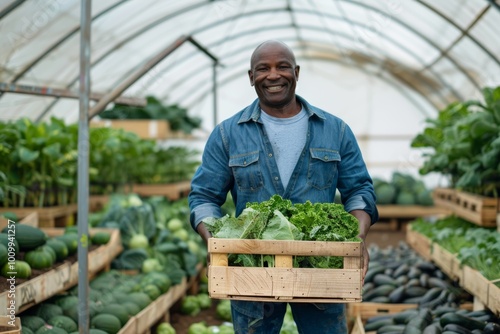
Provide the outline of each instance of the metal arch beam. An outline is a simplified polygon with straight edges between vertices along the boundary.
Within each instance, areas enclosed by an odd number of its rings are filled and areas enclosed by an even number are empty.
[[[209,0],[208,2],[196,4],[182,9],[174,13],[169,14],[162,18],[155,21],[126,38],[128,39],[119,43],[105,53],[91,65],[95,65],[104,59],[119,47],[141,35],[165,21],[172,17],[177,16],[192,9],[205,6],[211,3]],[[439,50],[437,46],[424,36],[416,31],[411,27],[397,19],[392,20],[412,32],[416,34],[433,46]],[[221,24],[222,23],[235,18],[234,15],[223,20],[215,21],[217,22],[196,29],[191,33],[192,35],[202,30],[210,28]],[[244,15],[246,16],[269,12],[282,11],[284,8],[278,8],[276,9],[271,9],[259,10],[247,13]],[[448,56],[450,60],[458,69],[464,73],[469,80],[477,87],[477,83],[473,80],[455,60]],[[370,6],[353,1],[348,1],[350,3],[367,8],[380,13],[380,10]],[[52,107],[58,101],[56,100],[47,107],[40,117],[43,117]],[[304,12],[308,12],[314,14],[318,14],[318,11],[295,9],[295,11]],[[78,77],[67,85],[69,89],[78,79]],[[388,40],[390,40],[387,36],[383,36]],[[354,22],[353,23],[360,25],[360,23]],[[345,20],[342,17],[341,20]]]
[[[16,1],[15,1],[9,5],[3,10],[0,13],[0,20],[14,10],[26,0],[18,0]]]
[[[498,10],[500,11],[500,4],[499,4],[494,0],[485,0],[493,6]]]
[[[241,48],[236,50],[235,50],[231,53],[228,55],[231,56],[236,55],[242,53],[247,50],[251,48],[252,47],[245,46]],[[180,79],[174,82],[173,82],[171,86],[176,87],[180,86],[183,82],[187,81],[187,79],[186,79]],[[448,104],[450,101],[440,94],[438,95],[443,103],[444,104]],[[191,73],[196,73],[200,71],[200,68],[203,69],[202,66],[191,70],[190,74]],[[411,85],[407,85],[414,89],[422,95],[426,95]],[[282,39],[283,41],[294,40],[293,38],[288,38],[286,39]],[[185,78],[187,78],[191,77],[189,73],[185,75]],[[380,76],[376,73],[370,72],[366,72],[366,73],[375,74],[376,76]],[[160,99],[166,98],[165,97],[165,96],[160,97]],[[302,45],[301,48],[303,49],[306,47]],[[189,57],[184,57],[183,60],[187,59]],[[343,34],[337,33],[335,34],[339,35]],[[349,37],[347,36],[341,36],[347,38]],[[351,63],[350,63],[352,68],[353,64]],[[315,28],[317,27],[313,27],[311,28]],[[322,42],[317,41],[320,43]],[[269,27],[266,28],[269,29]],[[279,27],[276,28],[279,29]],[[426,99],[428,99],[427,96]],[[249,32],[252,33],[254,32]]]
[[[25,67],[22,71],[17,74],[12,81],[14,83],[18,81],[21,77],[35,66],[39,62],[45,58],[49,53],[53,51],[61,45],[70,38],[72,37],[80,31],[80,25],[71,30],[64,36],[63,36],[58,40],[50,46],[42,53],[28,64]],[[112,10],[121,5],[127,2],[127,0],[122,0],[105,9],[91,18],[91,22],[98,18],[103,16]]]
[[[375,74],[381,81],[385,82],[394,88],[407,98],[418,110],[422,110],[421,104],[415,100],[412,96],[408,95],[408,93],[404,91],[398,83],[378,74]],[[330,58],[316,57],[303,57],[299,56],[298,59],[313,59],[325,61],[329,61],[338,63],[352,67],[350,63],[342,60],[336,61]],[[221,86],[228,84],[232,81],[236,79],[241,77],[245,73],[238,72],[226,78]],[[431,105],[438,110],[440,110],[442,106],[440,106],[428,99],[426,95],[416,91],[426,101]],[[203,99],[210,94],[209,88],[193,100],[198,101]],[[374,73],[358,68],[361,71],[369,75],[373,75]],[[187,106],[187,108],[191,108],[196,104],[194,103]],[[425,115],[430,116],[426,112]]]
[[[443,51],[439,46],[430,39],[425,36],[404,22],[391,16],[392,20],[399,25],[404,27],[418,36],[432,46],[437,50],[439,50],[441,54]],[[447,54],[446,58],[456,66],[469,80],[478,90],[482,90],[479,84],[454,58]],[[358,0],[337,0],[342,1],[371,10],[382,15],[386,14],[379,9],[357,1]]]
[[[260,28],[255,29],[242,32],[240,34],[232,36],[229,40],[241,38],[246,35],[251,35],[255,33],[263,30],[287,28],[289,26],[283,25],[284,26],[279,26]],[[436,78],[442,85],[450,90],[454,95],[457,99],[461,99],[460,94],[454,91],[455,90],[445,82],[435,73]],[[421,63],[424,64],[422,60],[408,50],[403,46],[389,38],[389,40],[396,46],[410,55],[414,57]],[[195,54],[193,53],[181,59],[171,66],[177,66],[181,63],[187,60]],[[302,28],[307,29],[324,31],[325,30],[318,27],[312,26],[304,26],[303,24]],[[223,40],[212,43],[209,47],[213,47],[218,45],[223,42],[227,42],[229,39],[225,38]],[[349,38],[350,36],[338,32],[332,31],[328,32],[342,37]],[[244,51],[249,48],[241,48],[232,54]],[[442,97],[444,102],[449,103],[449,102],[446,98]],[[430,72],[434,74],[433,70],[429,70]],[[166,69],[165,69],[159,73],[163,73]]]
[[[481,49],[487,54],[500,66],[500,60],[479,41],[476,38],[469,34],[470,29],[475,25],[482,16],[489,10],[490,6],[486,6],[485,8],[466,29],[462,29],[461,27],[448,17],[444,15],[439,11],[430,5],[426,3],[421,0],[416,1],[430,10],[434,13],[438,15],[461,32],[461,35],[446,48],[442,52],[435,60],[430,63],[427,67],[429,67],[433,65],[441,59],[442,59],[444,55],[448,53],[452,47],[453,47],[461,40],[466,36],[472,41]]]
[[[208,5],[213,1],[209,0],[206,2],[197,4],[186,7],[175,12],[167,15],[151,23],[145,27],[134,33],[125,40],[118,43],[112,48],[106,52],[99,58],[94,61],[90,66],[93,66],[99,63],[108,57],[108,56],[128,42],[140,36],[146,32],[167,20],[188,11],[202,7]],[[59,100],[57,97],[56,99],[47,106],[38,117],[37,121],[42,119]],[[65,86],[69,88],[77,82],[79,78],[78,76]]]

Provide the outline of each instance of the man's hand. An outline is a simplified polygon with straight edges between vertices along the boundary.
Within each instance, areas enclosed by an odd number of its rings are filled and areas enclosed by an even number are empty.
[[[361,210],[354,210],[349,212],[358,219],[359,223],[359,233],[358,237],[362,239],[361,248],[362,246],[363,266],[363,274],[362,276],[364,285],[364,279],[368,270],[369,264],[369,255],[365,240],[369,229],[371,225],[371,218],[365,211]]]

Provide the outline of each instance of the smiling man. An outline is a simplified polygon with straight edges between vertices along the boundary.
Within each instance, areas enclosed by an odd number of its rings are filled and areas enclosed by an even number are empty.
[[[248,73],[251,85],[255,88],[258,98],[251,104],[217,126],[207,141],[200,166],[193,177],[189,200],[192,227],[206,240],[211,237],[202,220],[210,217],[222,217],[221,208],[230,190],[236,209],[236,217],[242,212],[248,202],[263,202],[278,194],[294,203],[303,203],[308,200],[314,203],[333,203],[338,188],[345,209],[359,220],[359,238],[365,239],[370,226],[378,220],[373,185],[355,138],[350,128],[339,118],[310,104],[295,93],[300,70],[292,50],[281,41],[267,41],[257,46],[252,55]],[[236,333],[246,333],[279,334],[288,303],[243,301],[231,300],[233,326]],[[289,303],[300,333],[342,334],[347,332],[345,304]],[[369,255],[364,245],[364,275],[368,267]]]

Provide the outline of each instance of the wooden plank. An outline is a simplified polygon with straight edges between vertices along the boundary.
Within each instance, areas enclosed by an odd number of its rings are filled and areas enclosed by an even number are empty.
[[[0,208],[0,213],[7,212],[11,212],[17,215],[20,219],[24,218],[28,216],[34,212],[37,212],[40,227],[62,227],[66,226],[69,221],[73,218],[77,211],[77,204],[72,204],[68,205],[40,208],[29,207],[25,208]]]
[[[89,212],[95,212],[103,210],[105,206],[106,206],[110,199],[110,195],[90,195],[88,200],[89,206]]]
[[[352,334],[365,334],[364,325],[360,316],[355,316],[352,328],[353,329],[349,332]]]
[[[211,280],[210,293],[216,295],[225,295],[254,296],[278,298],[282,296],[290,296],[294,298],[316,298],[323,299],[334,298],[361,299],[361,269],[329,269],[299,268],[221,267],[209,266],[209,280]]]
[[[488,295],[489,281],[478,271],[470,267],[465,265],[463,268],[463,284],[459,284],[466,290],[477,298],[482,304],[487,305],[488,303]]]
[[[177,200],[188,195],[190,191],[191,184],[190,181],[182,181],[166,184],[136,184],[132,185],[131,192],[135,193],[141,196],[164,196],[171,200]]]
[[[432,243],[430,239],[419,233],[413,230],[409,224],[407,228],[406,240],[409,245],[421,256],[426,260],[431,261],[431,251]]]
[[[9,291],[0,292],[0,306],[9,305],[13,302],[15,303],[15,312],[17,314],[55,295],[70,288],[78,283],[78,263],[62,262],[61,264],[41,275],[15,286],[15,294],[9,294]],[[108,244],[100,246],[96,249],[89,252],[89,273],[94,274],[100,271],[114,259],[113,254],[119,254],[122,249],[121,241],[119,231],[115,229],[90,229],[93,234],[96,230],[103,231],[109,231],[112,236]],[[52,237],[64,234],[64,229],[58,228],[43,229],[48,236]],[[8,308],[1,307],[0,315],[4,315]]]
[[[408,218],[408,219],[420,217],[433,216],[440,216],[447,215],[451,213],[450,209],[438,206],[431,206],[409,205],[378,205],[379,219],[394,218]]]
[[[362,256],[362,250],[359,242],[340,242],[318,241],[301,241],[279,240],[234,239],[210,238],[208,241],[208,249],[209,253],[223,253],[246,254],[272,254],[287,255],[310,256],[349,256]]]
[[[362,320],[366,320],[372,317],[382,315],[392,314],[399,313],[405,310],[410,309],[416,309],[418,306],[418,304],[397,304],[383,303],[363,302],[358,303],[351,303],[347,305],[347,312],[348,316],[353,317],[359,316]]]
[[[137,134],[140,138],[147,139],[168,139],[171,133],[170,126],[169,122],[165,120],[146,120],[139,119],[135,120],[93,120],[90,122],[90,126],[95,128],[104,127],[119,129]]]
[[[436,243],[432,243],[431,259],[446,275],[452,279],[456,279],[459,277],[455,277],[454,258],[455,260],[456,256],[447,250]]]
[[[487,305],[490,310],[498,316],[500,317],[500,287],[495,284],[495,283],[500,282],[500,279],[492,281],[488,283],[488,300]]]
[[[21,334],[22,327],[20,318],[19,317],[15,317],[14,319],[14,323],[13,327],[11,323],[12,319],[8,316],[0,316],[0,333],[5,334]]]

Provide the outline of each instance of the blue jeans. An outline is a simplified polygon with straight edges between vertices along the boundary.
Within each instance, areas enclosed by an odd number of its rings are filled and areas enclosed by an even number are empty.
[[[237,301],[232,299],[231,304],[232,318],[235,334],[279,334],[282,326],[284,316],[286,312],[287,303]],[[300,334],[347,334],[347,328],[345,308],[345,304],[337,303],[328,304],[324,303],[290,303],[294,319]]]

